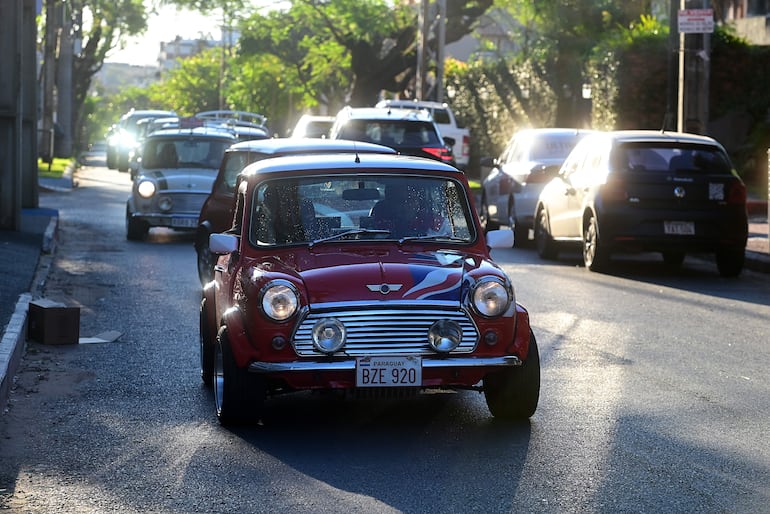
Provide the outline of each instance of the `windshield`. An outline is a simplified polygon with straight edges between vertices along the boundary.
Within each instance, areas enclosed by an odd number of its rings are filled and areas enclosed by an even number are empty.
[[[250,242],[256,246],[276,246],[302,244],[318,245],[330,242],[341,243],[353,241],[371,240],[417,240],[449,242],[463,244],[471,243],[475,237],[468,201],[461,183],[443,178],[405,175],[366,175],[350,174],[331,177],[314,177],[270,180],[259,185],[254,192],[249,233]]]
[[[180,139],[156,138],[146,141],[143,152],[142,161],[142,166],[147,169],[160,168],[164,169],[185,168],[209,168],[218,169],[225,151],[232,142],[218,139],[190,138]]]
[[[680,173],[703,174],[717,174],[728,175],[732,173],[732,166],[727,155],[717,147],[693,144],[684,144],[675,142],[669,144],[668,143],[630,143],[621,145],[614,150],[611,157],[612,169],[619,171],[630,171],[640,173]]]
[[[533,139],[530,151],[530,160],[534,161],[565,160],[569,153],[576,145],[582,136],[575,134],[565,134],[563,135],[546,135]]]

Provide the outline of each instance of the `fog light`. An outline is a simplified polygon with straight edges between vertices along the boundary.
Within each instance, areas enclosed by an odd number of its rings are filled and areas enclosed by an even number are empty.
[[[455,322],[451,320],[438,320],[431,327],[428,334],[428,340],[431,347],[436,351],[440,353],[447,353],[457,348],[461,341],[462,337],[462,328]]]
[[[484,334],[484,338],[483,338],[485,343],[490,346],[494,346],[498,341],[498,334],[493,331],[489,331]]]
[[[286,347],[287,341],[285,337],[281,336],[275,336],[272,340],[272,348],[278,351],[282,350]]]
[[[338,320],[334,318],[326,318],[316,322],[312,330],[312,336],[314,347],[319,351],[326,354],[331,354],[336,352],[344,346],[346,338],[346,330],[344,325]]]
[[[173,200],[169,197],[161,197],[158,201],[158,205],[160,210],[166,212],[171,210],[173,205]]]

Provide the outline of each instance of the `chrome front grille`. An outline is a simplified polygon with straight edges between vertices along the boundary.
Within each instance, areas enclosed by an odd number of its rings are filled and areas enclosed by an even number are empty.
[[[176,213],[192,213],[196,214],[200,213],[202,207],[209,193],[200,192],[202,193],[181,193],[161,191],[158,195],[158,198],[165,197],[171,198],[173,202],[171,212]]]
[[[298,355],[304,357],[316,357],[322,354],[314,349],[312,338],[312,328],[319,319],[334,317],[346,326],[347,340],[342,353],[349,356],[400,354],[419,355],[435,355],[428,342],[428,332],[433,323],[441,319],[448,319],[457,322],[462,329],[462,339],[460,345],[451,354],[471,353],[475,348],[478,340],[478,331],[472,320],[465,311],[457,309],[426,308],[422,306],[405,306],[401,308],[372,308],[341,310],[328,310],[321,312],[311,312],[302,321],[294,334],[293,345]]]

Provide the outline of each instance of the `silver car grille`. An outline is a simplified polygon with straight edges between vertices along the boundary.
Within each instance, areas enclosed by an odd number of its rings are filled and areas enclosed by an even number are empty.
[[[193,213],[197,214],[201,211],[203,204],[209,194],[203,192],[199,193],[178,193],[161,191],[158,195],[156,202],[162,197],[170,197],[173,203],[171,212],[178,213]]]
[[[435,355],[428,342],[428,332],[433,323],[441,319],[453,320],[459,324],[462,329],[462,339],[460,345],[452,353],[470,353],[475,349],[478,339],[478,331],[472,320],[465,311],[454,309],[426,308],[421,306],[409,308],[369,308],[357,310],[331,310],[320,312],[311,312],[303,319],[295,332],[293,344],[298,355],[304,357],[318,357],[322,353],[315,351],[312,340],[312,328],[319,319],[334,317],[346,326],[347,338],[346,343],[341,353],[350,356],[411,354],[409,355]]]

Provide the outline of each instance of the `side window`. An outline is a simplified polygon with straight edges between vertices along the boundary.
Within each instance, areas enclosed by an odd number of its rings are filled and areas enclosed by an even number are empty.
[[[224,172],[224,187],[226,191],[233,191],[235,186],[237,176],[247,163],[246,155],[241,153],[231,153],[226,157]]]

